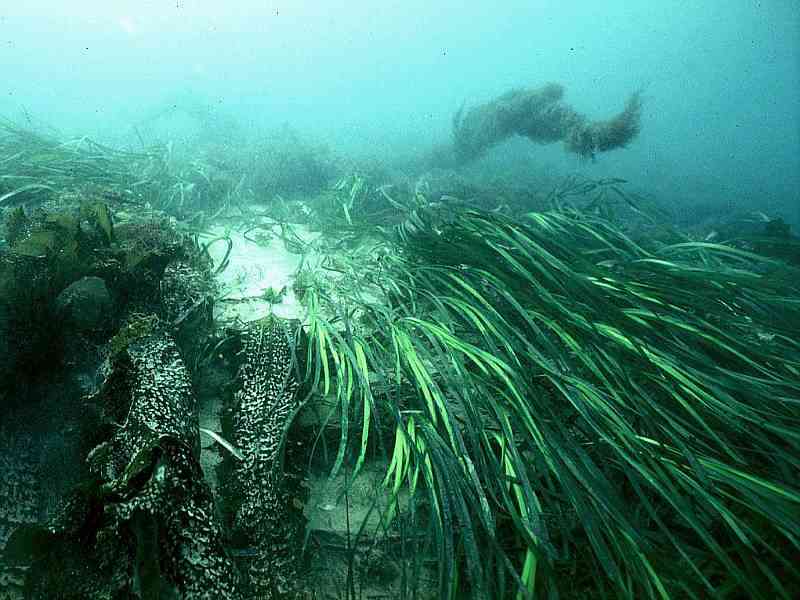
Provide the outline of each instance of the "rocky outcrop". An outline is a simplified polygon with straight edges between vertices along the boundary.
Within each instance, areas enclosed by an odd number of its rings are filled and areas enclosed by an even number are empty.
[[[113,317],[113,299],[103,279],[95,276],[86,276],[72,283],[57,296],[55,301],[57,316],[61,319],[64,326],[77,332],[90,332],[102,330],[108,327]]]
[[[174,341],[155,317],[134,318],[118,335],[105,369],[107,375],[99,393],[91,400],[99,409],[107,435],[90,453],[88,459],[93,479],[74,492],[62,513],[44,531],[19,535],[48,540],[34,545],[34,565],[30,580],[33,598],[47,598],[178,597],[188,599],[209,598],[231,600],[240,598],[237,573],[225,550],[212,496],[203,478],[198,459],[199,448],[195,401],[189,375]]]
[[[297,365],[295,350],[296,329],[291,323],[270,315],[248,326],[242,333],[242,363],[239,374],[241,385],[234,398],[233,415],[233,440],[244,458],[236,464],[234,476],[239,497],[234,518],[234,535],[247,544],[251,555],[248,571],[251,592],[262,597],[291,597],[296,582],[297,560],[296,552],[302,532],[297,516],[290,514],[291,500],[284,490],[280,448],[283,433],[295,411],[299,408]]]

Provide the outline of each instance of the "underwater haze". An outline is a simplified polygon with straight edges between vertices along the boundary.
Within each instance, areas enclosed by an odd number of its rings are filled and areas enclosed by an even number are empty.
[[[0,496],[0,600],[375,600],[800,599],[800,4],[797,0],[423,1],[94,0],[82,1],[0,0]]]
[[[582,170],[591,177],[616,176],[665,197],[691,215],[694,206],[722,203],[729,208],[764,211],[800,225],[800,107],[800,5],[790,0],[680,1],[630,2],[616,1],[402,2],[120,1],[5,3],[0,12],[0,67],[3,75],[2,116],[45,123],[67,136],[87,135],[119,145],[136,146],[132,126],[171,106],[202,107],[224,122],[251,131],[287,124],[341,152],[357,155],[412,158],[450,135],[451,116],[461,106],[484,102],[510,88],[539,86],[552,81],[565,85],[567,102],[595,118],[617,112],[630,92],[642,90],[642,133],[627,149],[600,157],[595,163],[580,161],[556,148],[511,142],[491,150],[496,159],[508,151],[512,165],[498,158],[498,168],[524,168],[524,163],[561,173]],[[174,118],[168,133],[176,135],[193,124]]]

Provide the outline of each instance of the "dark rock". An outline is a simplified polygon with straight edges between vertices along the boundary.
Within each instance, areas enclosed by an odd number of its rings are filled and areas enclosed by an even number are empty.
[[[56,307],[59,318],[63,320],[65,325],[81,332],[86,332],[102,330],[108,326],[113,316],[113,300],[104,280],[98,277],[88,276],[75,281],[62,291],[56,299]]]
[[[235,484],[241,495],[234,517],[235,536],[245,543],[251,556],[243,558],[249,563],[247,571],[251,591],[266,597],[291,597],[295,589],[299,558],[297,550],[302,543],[303,524],[293,515],[289,496],[286,492],[284,472],[279,457],[283,433],[291,417],[300,405],[298,373],[302,371],[296,362],[297,323],[270,316],[250,324],[242,333],[242,355],[244,359],[239,372],[241,388],[236,392],[232,439],[245,458],[236,463]]]
[[[74,490],[61,509],[37,534],[43,540],[33,548],[25,583],[26,597],[35,599],[106,600],[113,598],[167,598],[241,600],[239,576],[224,547],[224,538],[211,493],[203,477],[199,459],[199,437],[196,402],[189,373],[170,334],[150,315],[129,323],[104,365],[105,379],[97,394],[87,400],[87,405],[95,406],[105,423],[104,434],[85,459],[92,476]]]

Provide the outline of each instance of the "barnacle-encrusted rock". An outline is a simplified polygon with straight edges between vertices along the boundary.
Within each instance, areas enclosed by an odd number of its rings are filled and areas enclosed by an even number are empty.
[[[193,314],[202,313],[209,320],[211,316],[211,302],[214,290],[214,285],[207,272],[201,271],[185,261],[175,261],[166,267],[161,283],[161,294],[162,316],[164,320],[174,325],[180,325]]]
[[[108,443],[113,447],[116,461],[105,461],[105,468],[114,470],[102,474],[110,481],[119,479],[124,468],[155,440],[169,438],[181,442],[193,451],[197,448],[199,432],[197,427],[196,406],[189,375],[173,340],[161,327],[158,319],[152,316],[135,316],[122,328],[127,334],[123,341],[111,340],[115,351],[105,366],[106,380],[95,400],[114,422],[121,425]]]
[[[195,266],[188,261],[181,260],[170,263],[166,268],[160,285],[161,299],[161,318],[170,325],[187,362],[191,365],[202,347],[201,341],[210,330],[213,322],[213,300],[215,285],[207,268],[203,270],[202,265]]]
[[[123,293],[127,309],[145,312],[160,312],[161,283],[166,269],[170,263],[186,260],[192,252],[189,241],[175,229],[174,225],[167,219],[158,219],[142,220],[137,219],[122,222],[116,226],[114,232],[116,243],[115,247],[119,250],[117,270],[118,286]]]
[[[59,568],[38,569],[32,584],[39,597],[86,598],[155,597],[176,592],[180,598],[239,599],[237,572],[224,550],[221,530],[216,520],[213,500],[198,463],[198,433],[195,400],[187,371],[173,339],[154,318],[140,319],[139,327],[128,323],[124,339],[118,340],[106,367],[106,380],[94,400],[109,419],[112,433],[90,453],[88,460],[96,480],[74,496],[63,515],[50,527],[50,534],[61,543]]]
[[[251,590],[263,597],[285,597],[291,595],[296,573],[297,558],[295,554],[299,534],[298,521],[290,515],[288,496],[282,491],[283,471],[279,461],[279,454],[282,437],[292,414],[299,407],[298,380],[296,376],[295,331],[290,323],[272,315],[250,325],[242,334],[243,361],[240,371],[241,387],[236,394],[233,420],[234,440],[245,459],[236,464],[235,476],[241,495],[241,502],[235,515],[234,524],[237,534],[244,537],[255,550],[255,560],[251,560],[249,572]]]

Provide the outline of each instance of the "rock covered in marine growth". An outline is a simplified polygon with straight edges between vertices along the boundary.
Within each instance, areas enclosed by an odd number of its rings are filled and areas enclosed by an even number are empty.
[[[57,314],[65,325],[79,332],[87,332],[103,330],[109,326],[113,317],[113,300],[110,292],[104,280],[95,276],[88,276],[80,279],[67,286],[56,298],[55,302]]]
[[[241,497],[234,523],[237,534],[243,536],[254,550],[249,570],[251,591],[262,597],[286,597],[296,584],[297,561],[296,550],[301,530],[290,514],[290,499],[283,489],[283,469],[279,462],[281,439],[290,419],[299,406],[295,346],[296,334],[289,322],[274,316],[269,316],[249,325],[242,335],[243,360],[239,375],[241,386],[235,395],[233,425],[235,442],[244,457],[236,466],[235,476]]]
[[[221,528],[217,522],[211,493],[203,478],[198,459],[198,431],[195,398],[191,388],[190,377],[174,341],[154,316],[133,318],[112,341],[105,380],[94,400],[107,420],[110,434],[89,453],[88,461],[95,480],[73,496],[63,514],[50,526],[54,552],[39,564],[46,565],[43,572],[33,573],[31,579],[36,598],[178,597],[187,599],[204,598],[235,600],[240,598],[238,576],[224,549]]]
[[[170,326],[185,359],[189,364],[193,364],[201,350],[202,344],[199,343],[213,326],[213,300],[216,287],[208,269],[201,269],[187,261],[178,260],[171,263],[166,267],[160,284],[161,308],[160,316]]]

